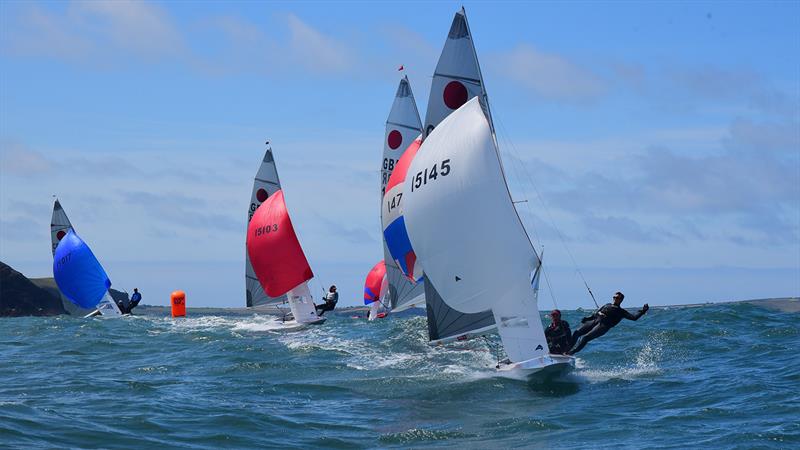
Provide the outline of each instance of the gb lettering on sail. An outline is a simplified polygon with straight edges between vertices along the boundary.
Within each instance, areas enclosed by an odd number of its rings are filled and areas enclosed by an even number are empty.
[[[381,197],[385,195],[387,182],[404,151],[422,131],[422,126],[418,110],[408,78],[404,76],[400,81],[393,104],[386,122],[382,165],[381,172]]]
[[[415,280],[422,280],[421,268],[415,268],[413,253],[402,223],[402,183],[409,163],[421,143],[422,125],[408,78],[404,76],[401,80],[386,124],[381,176],[381,219],[383,234],[384,258],[388,283],[388,304],[395,313],[411,307],[424,305],[425,299],[423,285]]]
[[[418,136],[406,150],[398,162],[387,186],[387,191],[382,203],[381,218],[386,252],[384,258],[387,262],[387,273],[389,277],[390,291],[390,298],[393,310],[398,311],[414,306],[420,306],[425,303],[422,265],[418,263],[416,255],[407,234],[403,212],[404,183],[410,163],[414,158],[422,143],[422,137]]]

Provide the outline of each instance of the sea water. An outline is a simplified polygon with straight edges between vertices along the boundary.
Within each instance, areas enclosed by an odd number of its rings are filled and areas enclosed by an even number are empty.
[[[652,310],[637,322],[625,321],[580,352],[576,371],[559,379],[542,382],[496,374],[495,336],[438,348],[427,345],[425,313],[406,313],[373,322],[334,313],[324,325],[288,332],[276,330],[269,315],[191,315],[184,320],[151,315],[118,319],[62,317],[0,319],[0,447],[33,448],[72,447],[132,448],[169,447],[196,448],[402,448],[413,447],[510,448],[800,448],[800,329],[797,314],[777,312],[747,303]],[[582,314],[567,311],[564,317],[576,328]]]

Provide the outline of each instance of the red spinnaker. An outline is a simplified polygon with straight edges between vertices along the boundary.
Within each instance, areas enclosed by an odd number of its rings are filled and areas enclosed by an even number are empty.
[[[404,152],[401,157],[397,162],[393,171],[388,181],[386,188],[386,192],[388,193],[390,189],[396,185],[401,183],[405,180],[409,166],[420,147],[422,143],[421,137],[419,137],[414,140]]]
[[[364,303],[367,305],[380,300],[382,284],[386,274],[385,262],[382,260],[371,269],[366,278],[364,292]]]
[[[246,243],[248,252],[254,271],[264,290],[271,297],[279,297],[314,276],[297,238],[287,211],[282,190],[278,190],[257,208],[248,226]]]

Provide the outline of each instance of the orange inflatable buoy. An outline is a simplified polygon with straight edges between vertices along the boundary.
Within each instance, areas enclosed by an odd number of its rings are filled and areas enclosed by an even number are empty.
[[[184,291],[178,290],[171,293],[171,305],[172,317],[186,317],[186,311],[185,298],[186,296]]]

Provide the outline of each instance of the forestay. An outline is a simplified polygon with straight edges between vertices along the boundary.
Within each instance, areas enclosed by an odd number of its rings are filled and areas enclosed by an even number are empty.
[[[400,81],[393,104],[386,123],[381,176],[381,193],[382,205],[381,210],[382,230],[386,229],[387,225],[398,218],[399,210],[394,210],[394,214],[387,216],[388,210],[387,205],[391,206],[393,201],[396,207],[402,200],[402,177],[397,181],[397,170],[404,155],[408,153],[408,148],[415,146],[414,153],[419,146],[419,142],[414,142],[422,133],[422,124],[408,78],[404,76]],[[383,242],[388,284],[388,295],[391,308],[396,311],[424,304],[424,291],[422,285],[408,279],[404,274],[409,272],[398,265],[398,258],[393,257],[388,241],[384,237]],[[395,188],[388,187],[392,191],[387,193],[387,186],[391,183]],[[417,278],[421,279],[421,271]],[[400,175],[405,176],[404,172]]]
[[[248,225],[257,208],[272,195],[276,192],[281,189],[280,182],[277,171],[271,148],[269,146],[265,153],[254,180],[250,203],[248,213]],[[266,294],[258,280],[251,264],[247,250],[245,251],[245,262],[246,268],[245,272],[246,302],[246,307],[270,305],[284,302],[288,299],[285,294],[277,297],[271,297]]]
[[[547,355],[548,351],[538,311],[536,293],[531,284],[531,275],[535,273],[540,261],[515,211],[507,187],[490,125],[478,100],[474,98],[441,122],[425,141],[410,167],[404,186],[405,220],[409,236],[427,277],[438,292],[443,302],[456,311],[468,314],[491,310],[510,361],[520,361]]]

